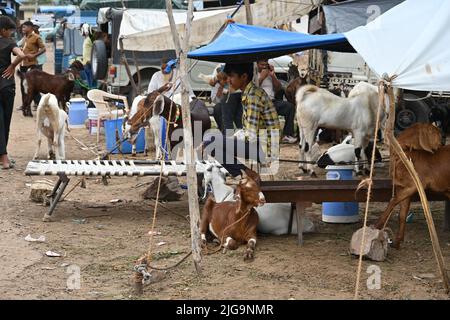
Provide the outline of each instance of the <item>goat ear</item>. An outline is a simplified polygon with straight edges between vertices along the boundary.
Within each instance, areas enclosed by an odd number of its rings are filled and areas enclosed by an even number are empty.
[[[440,133],[439,129],[431,125],[428,125],[425,130],[419,130],[419,145],[421,149],[432,153],[438,149],[441,145],[441,140]]]
[[[155,100],[154,102],[153,109],[153,116],[160,116],[164,109],[164,97],[161,93]]]
[[[242,168],[241,170],[242,177],[243,179],[247,178],[247,174]]]
[[[68,72],[67,75],[68,80],[70,81],[74,81],[75,79],[74,74],[73,76],[72,72]]]

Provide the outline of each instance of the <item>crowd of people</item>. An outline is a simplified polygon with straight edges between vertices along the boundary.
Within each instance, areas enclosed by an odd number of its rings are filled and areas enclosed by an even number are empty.
[[[284,117],[285,122],[282,134],[281,142],[291,144],[297,141],[294,129],[295,106],[282,98],[282,86],[275,73],[274,68],[266,59],[259,59],[257,63],[257,80],[253,79],[253,64],[228,64],[219,66],[215,71],[211,81],[211,100],[214,104],[214,118],[224,138],[222,158],[226,154],[234,151],[244,146],[246,150],[250,150],[249,144],[257,144],[257,156],[246,153],[246,158],[264,162],[265,155],[270,154],[270,137],[262,143],[257,135],[260,130],[280,130],[279,114]],[[8,157],[7,147],[15,93],[15,83],[14,76],[15,70],[20,64],[20,72],[26,72],[32,69],[41,69],[46,60],[45,40],[40,37],[39,28],[30,21],[24,22],[18,30],[22,37],[18,42],[13,37],[17,27],[13,20],[5,16],[0,16],[0,71],[2,75],[0,82],[0,158],[4,169],[12,168],[15,162]],[[181,91],[180,80],[173,62],[168,59],[162,59],[161,70],[153,74],[148,88],[148,92],[160,90],[169,97]],[[90,50],[93,40],[93,31],[81,28],[82,33],[85,38],[83,60],[87,66],[90,62]],[[233,175],[240,174],[241,165],[236,159],[228,169]],[[230,138],[233,142],[233,150],[226,150],[225,146]],[[34,98],[36,108],[39,102],[40,94]],[[190,100],[196,97],[190,89]],[[212,141],[205,141],[203,147],[207,146]],[[11,54],[16,55],[15,59],[11,62]],[[22,95],[25,89],[21,82]]]

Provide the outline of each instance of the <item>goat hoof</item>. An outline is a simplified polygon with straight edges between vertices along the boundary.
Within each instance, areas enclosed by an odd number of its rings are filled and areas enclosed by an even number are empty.
[[[244,261],[253,261],[254,259],[254,251],[250,249],[247,249],[245,254],[244,257]]]
[[[394,241],[391,245],[392,248],[399,250],[400,248],[400,241],[398,240],[394,240]]]
[[[316,173],[313,171],[312,173],[311,171],[310,177],[313,178],[317,178],[318,177]]]
[[[44,222],[51,222],[53,221],[52,217],[46,214],[45,214],[42,220]]]
[[[225,246],[222,252],[224,254],[226,254],[228,250]]]
[[[370,170],[369,169],[365,169],[364,171],[365,175],[369,175],[370,174]]]

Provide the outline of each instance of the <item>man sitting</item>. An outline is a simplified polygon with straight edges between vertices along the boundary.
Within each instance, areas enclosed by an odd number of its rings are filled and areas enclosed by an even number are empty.
[[[285,124],[283,130],[283,135],[282,142],[291,144],[296,142],[297,140],[295,137],[294,128],[295,106],[291,103],[287,101],[281,100],[275,98],[275,94],[282,89],[282,86],[276,75],[274,71],[274,67],[268,63],[268,59],[258,59],[257,63],[258,71],[258,84],[267,94],[272,101],[276,109],[277,113],[285,118]]]
[[[238,161],[236,157],[254,160],[265,165],[269,162],[266,158],[272,158],[277,156],[280,125],[277,112],[271,100],[267,94],[263,89],[258,87],[252,82],[253,76],[253,63],[242,63],[240,64],[226,64],[224,71],[228,75],[231,87],[235,90],[242,90],[243,120],[243,128],[233,136],[222,135],[220,142],[212,143],[218,138],[213,136],[212,139],[203,143],[203,148],[225,167],[232,176],[237,176],[241,174],[241,170],[245,170],[246,166]]]

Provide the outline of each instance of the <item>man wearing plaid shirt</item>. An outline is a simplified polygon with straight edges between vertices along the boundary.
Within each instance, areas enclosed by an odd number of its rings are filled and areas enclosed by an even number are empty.
[[[267,164],[266,156],[273,159],[279,152],[272,153],[273,147],[278,148],[280,125],[277,112],[272,102],[264,90],[258,87],[252,82],[253,74],[253,63],[245,63],[243,64],[226,64],[224,71],[228,76],[230,83],[234,90],[242,90],[243,119],[243,128],[230,137],[224,136],[222,148],[215,148],[220,150],[212,150],[211,154],[234,176],[240,175],[242,170],[247,168],[235,158],[236,157],[255,160],[260,163]],[[211,142],[203,144],[206,146]],[[222,154],[218,154],[221,150]]]

